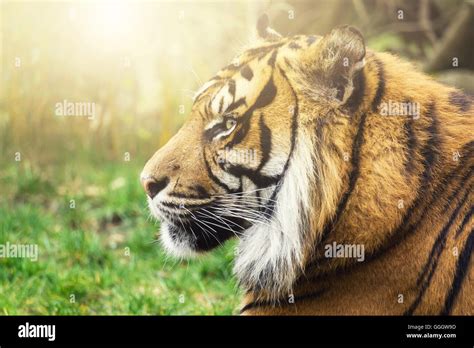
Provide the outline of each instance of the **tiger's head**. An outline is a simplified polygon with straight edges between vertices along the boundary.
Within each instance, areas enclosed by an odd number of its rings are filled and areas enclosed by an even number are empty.
[[[319,237],[326,218],[335,211],[334,191],[340,189],[344,164],[322,160],[323,136],[318,136],[317,124],[327,123],[348,124],[348,116],[355,112],[353,106],[356,92],[355,77],[364,65],[365,46],[360,32],[350,27],[341,27],[324,36],[299,36],[284,38],[268,27],[268,19],[263,15],[257,25],[259,39],[257,45],[246,50],[208,82],[197,92],[189,118],[175,136],[148,161],[140,175],[152,214],[161,220],[161,239],[164,246],[172,255],[187,257],[213,249],[232,237],[237,237],[240,242],[235,263],[235,273],[245,288],[273,294],[289,291],[311,257],[312,247]],[[349,127],[341,127],[341,133],[350,132]],[[328,177],[334,184],[327,184]]]

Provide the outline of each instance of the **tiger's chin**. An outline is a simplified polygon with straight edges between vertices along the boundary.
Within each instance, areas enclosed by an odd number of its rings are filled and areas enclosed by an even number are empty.
[[[196,249],[194,237],[184,234],[179,228],[174,225],[164,221],[162,221],[160,225],[160,240],[167,253],[176,257],[183,258],[189,258],[196,257],[199,253]]]
[[[165,220],[162,220],[160,230],[160,238],[162,244],[168,253],[180,258],[191,258],[203,253],[210,251],[222,245],[229,239],[236,236],[236,232],[213,224],[212,228],[208,227],[204,221],[197,222],[189,221],[181,221],[177,223]],[[243,228],[239,231],[242,232]]]

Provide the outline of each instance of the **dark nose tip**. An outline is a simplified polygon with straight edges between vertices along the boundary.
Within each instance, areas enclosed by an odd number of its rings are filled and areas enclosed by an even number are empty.
[[[158,180],[152,177],[148,177],[144,179],[143,178],[142,183],[144,188],[148,196],[152,199],[161,191],[167,186],[169,182],[169,178],[168,177],[164,177]]]

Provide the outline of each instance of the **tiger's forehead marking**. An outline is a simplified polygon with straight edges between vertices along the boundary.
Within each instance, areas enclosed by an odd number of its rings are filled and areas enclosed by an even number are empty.
[[[290,38],[285,38],[277,42],[262,45],[246,50],[230,64],[221,70],[198,90],[193,98],[195,105],[202,98],[207,96],[210,99],[204,103],[205,109],[203,113],[203,117],[208,118],[212,118],[225,112],[228,108],[233,106],[238,103],[237,107],[246,103],[245,97],[247,96],[251,88],[251,82],[256,74],[260,72],[257,68],[255,62],[259,62],[266,57],[270,57],[267,62],[270,66],[274,67],[277,53],[280,50],[286,62],[299,51],[307,48],[319,41],[322,37],[312,35],[310,36],[298,35]]]
[[[261,58],[270,52],[284,44],[284,42],[279,42],[281,43],[265,45],[249,49],[245,51],[239,56],[233,60],[233,62],[222,69],[212,78],[207,82],[198,90],[193,99],[196,103],[204,93],[217,83],[224,82],[233,77],[238,71],[245,79],[250,80],[254,73],[250,71],[249,64],[256,59]]]

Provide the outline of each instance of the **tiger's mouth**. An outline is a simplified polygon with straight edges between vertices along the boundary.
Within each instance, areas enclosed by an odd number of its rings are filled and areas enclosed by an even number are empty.
[[[160,220],[160,238],[166,249],[174,255],[185,257],[193,256],[198,253],[209,251],[221,245],[227,240],[233,237],[239,237],[247,229],[252,225],[248,220],[240,217],[217,202],[213,201],[198,207],[186,205],[185,203],[179,205],[167,202],[161,202],[154,204],[150,202],[150,208],[154,216]]]

